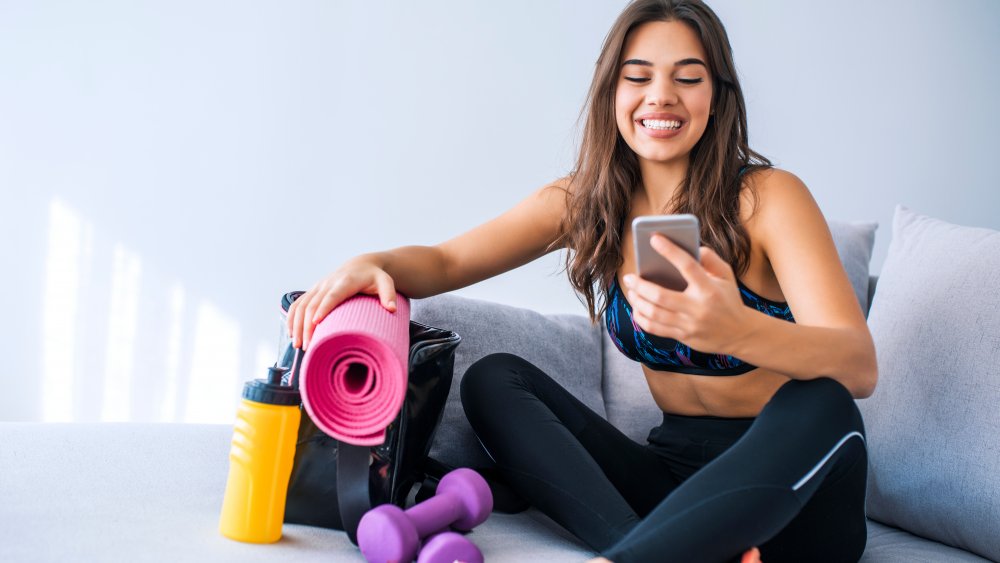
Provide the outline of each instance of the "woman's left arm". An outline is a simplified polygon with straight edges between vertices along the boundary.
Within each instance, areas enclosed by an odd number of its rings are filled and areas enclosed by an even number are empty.
[[[795,317],[795,324],[759,313],[749,316],[746,337],[734,343],[734,355],[755,365],[768,368],[797,379],[809,379],[825,376],[838,380],[858,399],[873,394],[877,379],[876,351],[863,312],[837,252],[826,220],[808,189],[798,177],[782,170],[772,170],[761,177],[755,234],[773,270],[783,294]]]
[[[756,366],[776,371],[794,379],[835,378],[857,398],[871,396],[878,378],[874,345],[861,308],[840,260],[825,219],[805,185],[796,176],[778,169],[764,173],[758,180],[759,203],[753,218],[755,239],[763,249],[794,316],[795,324],[769,316],[742,304],[731,267],[709,248],[703,246],[701,264],[664,238],[654,237],[654,246],[683,273],[690,286],[683,292],[671,291],[645,280],[634,279],[629,289],[640,305],[635,307],[640,327],[654,334],[674,338],[700,351],[729,354]]]

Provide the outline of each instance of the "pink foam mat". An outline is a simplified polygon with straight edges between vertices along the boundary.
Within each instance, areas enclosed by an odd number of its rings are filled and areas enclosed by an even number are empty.
[[[370,446],[381,444],[385,437],[385,429],[401,409],[407,386],[408,367],[410,306],[407,298],[397,293],[395,314],[382,307],[379,297],[359,294],[341,303],[317,325],[308,349],[304,355],[300,378],[300,389],[305,410],[320,429],[331,437],[353,445]]]

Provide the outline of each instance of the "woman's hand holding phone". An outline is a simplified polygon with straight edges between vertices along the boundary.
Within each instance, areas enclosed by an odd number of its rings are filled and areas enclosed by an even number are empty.
[[[396,312],[396,292],[394,279],[378,265],[360,255],[348,261],[293,302],[287,315],[288,331],[295,348],[307,349],[316,325],[324,319],[339,304],[359,293],[379,296],[383,306],[390,312]]]
[[[727,353],[733,349],[733,344],[746,337],[750,329],[749,316],[753,311],[742,302],[733,269],[717,253],[707,246],[700,246],[700,262],[688,252],[659,232],[650,236],[649,245],[682,275],[687,284],[682,291],[670,289],[636,275],[626,275],[624,280],[626,296],[632,307],[634,320],[645,332],[665,338],[671,338],[705,353]]]

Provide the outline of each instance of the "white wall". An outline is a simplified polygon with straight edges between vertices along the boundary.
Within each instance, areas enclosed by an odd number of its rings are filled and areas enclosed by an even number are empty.
[[[0,284],[10,314],[2,330],[0,420],[231,421],[241,381],[260,376],[276,350],[278,297],[287,289],[306,288],[352,255],[407,244],[436,244],[495,216],[572,166],[579,113],[601,41],[624,2],[549,1],[380,3],[356,2],[95,1],[84,3],[0,0]],[[898,202],[953,222],[999,228],[1000,196],[993,176],[1000,117],[996,104],[1000,3],[988,0],[943,3],[926,1],[824,2],[718,0],[712,3],[729,30],[747,94],[752,145],[808,183],[828,218],[879,221],[873,271],[879,271],[890,236],[892,207]],[[456,293],[551,312],[585,313],[564,278],[561,253]]]

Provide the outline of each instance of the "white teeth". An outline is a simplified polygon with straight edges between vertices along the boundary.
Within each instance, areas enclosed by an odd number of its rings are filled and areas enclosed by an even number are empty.
[[[642,120],[643,126],[650,129],[657,129],[661,130],[674,129],[678,129],[681,125],[681,121],[665,120]]]

